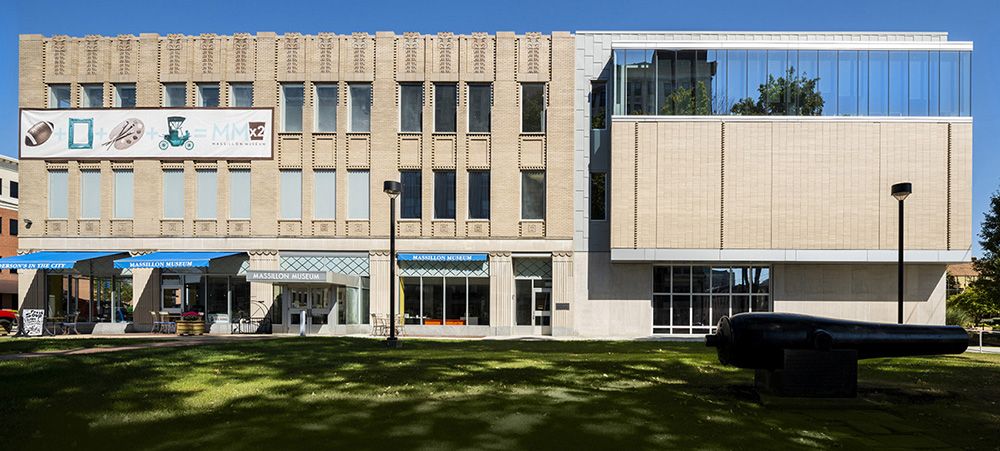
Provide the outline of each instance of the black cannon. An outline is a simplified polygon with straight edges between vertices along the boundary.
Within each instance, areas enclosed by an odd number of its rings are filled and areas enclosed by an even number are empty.
[[[706,345],[717,348],[720,363],[756,370],[755,381],[757,389],[785,396],[824,397],[854,397],[857,391],[857,359],[913,356],[963,353],[968,345],[968,336],[963,328],[956,326],[904,325],[852,321],[786,313],[745,313],[721,318],[715,335],[706,335]]]

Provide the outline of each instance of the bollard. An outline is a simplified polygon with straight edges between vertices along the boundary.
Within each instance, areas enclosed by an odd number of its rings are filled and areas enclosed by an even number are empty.
[[[299,315],[300,319],[300,325],[299,336],[303,337],[306,336],[306,311],[302,310]]]

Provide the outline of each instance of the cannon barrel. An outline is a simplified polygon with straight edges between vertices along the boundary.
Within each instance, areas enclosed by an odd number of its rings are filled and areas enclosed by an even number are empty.
[[[782,368],[785,350],[849,350],[856,351],[858,359],[964,353],[968,345],[968,336],[964,329],[957,326],[906,325],[852,321],[786,313],[744,313],[720,319],[716,334],[706,336],[706,345],[717,348],[719,362],[741,368],[770,370]]]

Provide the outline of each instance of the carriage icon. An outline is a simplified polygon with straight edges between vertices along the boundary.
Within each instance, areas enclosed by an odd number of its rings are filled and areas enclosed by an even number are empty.
[[[178,116],[171,116],[167,118],[169,130],[169,134],[164,135],[164,139],[159,142],[159,149],[166,150],[168,146],[177,147],[182,146],[189,151],[194,148],[194,142],[190,140],[190,131],[182,131],[181,126],[186,118]]]

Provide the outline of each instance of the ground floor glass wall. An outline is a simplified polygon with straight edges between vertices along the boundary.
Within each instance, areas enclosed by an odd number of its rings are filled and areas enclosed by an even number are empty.
[[[250,285],[243,276],[191,274],[177,274],[163,273],[161,277],[160,311],[176,314],[184,312],[196,312],[205,314],[206,323],[220,323],[237,322],[250,317]]]
[[[132,322],[133,312],[132,280],[130,276],[98,277],[89,277],[72,274],[50,274],[45,275],[46,307],[48,318],[75,319],[80,322]]]
[[[653,333],[680,334],[711,334],[722,317],[744,312],[771,311],[770,284],[770,269],[765,266],[710,266],[675,265],[671,266],[654,266],[653,271]]]
[[[449,277],[427,276],[400,277],[403,292],[399,299],[400,309],[404,316],[406,324],[425,325],[489,325],[489,284],[489,277]]]

